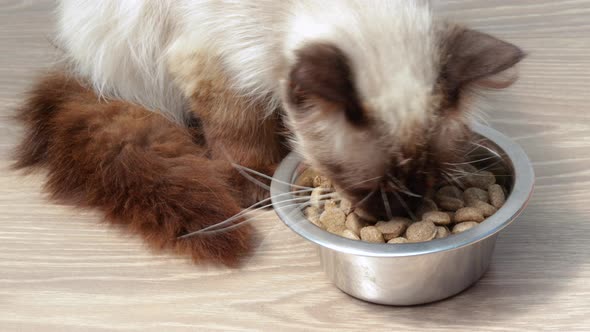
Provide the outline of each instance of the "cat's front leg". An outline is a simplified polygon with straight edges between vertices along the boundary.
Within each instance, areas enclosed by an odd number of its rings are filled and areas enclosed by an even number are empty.
[[[182,90],[190,102],[191,112],[198,118],[213,159],[225,161],[230,183],[235,187],[240,203],[245,207],[256,203],[269,196],[268,187],[270,181],[247,170],[249,169],[271,176],[275,168],[287,151],[283,135],[284,131],[278,112],[269,112],[268,105],[263,99],[255,100],[240,94],[235,91],[219,57],[213,55],[208,51],[187,51],[183,49],[169,59],[169,67],[176,83]],[[254,181],[251,176],[260,182]]]

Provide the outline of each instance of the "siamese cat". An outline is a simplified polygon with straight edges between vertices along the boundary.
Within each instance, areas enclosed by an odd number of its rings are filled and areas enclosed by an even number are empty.
[[[171,249],[190,256],[197,262],[213,262],[234,266],[252,250],[254,233],[250,224],[208,236],[178,237],[223,221],[269,194],[242,176],[235,164],[270,175],[289,148],[299,152],[312,167],[329,177],[342,195],[375,218],[383,218],[386,207],[399,214],[416,204],[418,196],[427,193],[449,164],[462,161],[470,141],[471,110],[465,106],[471,91],[481,87],[506,88],[516,80],[516,66],[525,56],[520,48],[489,35],[438,19],[426,0],[162,0],[102,1],[60,0],[57,43],[64,50],[65,64],[39,81],[18,113],[27,133],[17,152],[17,168],[43,168],[48,170],[47,189],[56,200],[102,211],[110,222],[126,226],[156,248]],[[403,191],[386,193],[389,202],[374,193],[389,177],[394,177]]]

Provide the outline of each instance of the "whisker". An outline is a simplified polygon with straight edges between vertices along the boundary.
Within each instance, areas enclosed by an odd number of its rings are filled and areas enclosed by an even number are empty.
[[[233,159],[227,151],[224,146],[219,146],[220,150],[222,151],[224,155],[229,161],[232,166],[245,178],[255,184],[266,190],[270,191],[270,186],[262,182],[243,171],[242,166],[238,167],[235,166],[237,165],[239,166]]]
[[[501,160],[498,161],[481,169],[480,169],[477,171],[478,173],[484,171],[485,171],[497,165],[503,161]],[[477,173],[467,172],[463,172],[462,175],[454,177],[456,179],[460,179],[468,176],[472,176],[477,175]],[[480,176],[482,176],[481,174]]]
[[[417,221],[416,217],[412,211],[411,211],[406,203],[400,195],[395,191],[393,191],[393,193],[396,197],[402,206],[407,212],[413,221]]]
[[[471,175],[475,175],[477,174],[473,172],[469,172],[465,170],[456,168],[448,168],[449,172],[446,172],[447,174],[452,175],[463,175],[467,176]],[[443,172],[445,172],[444,170]]]
[[[393,219],[393,217],[390,204],[389,203],[387,196],[383,188],[383,185],[381,185],[381,189],[380,190],[386,212],[389,220]]]
[[[475,160],[465,161],[467,162],[455,163],[445,163],[443,164],[450,165],[465,165],[472,164],[488,160],[498,158],[497,156],[492,156],[488,157]]]
[[[225,220],[215,224],[208,226],[204,228],[178,237],[179,239],[183,239],[198,234],[202,233],[211,229],[226,225],[238,219],[246,214],[262,210],[274,206],[274,202],[251,210],[243,211]],[[281,203],[287,202],[298,201],[303,200],[301,201],[309,200],[308,195],[303,197],[299,197],[283,201]],[[321,199],[327,198],[338,199],[335,193],[330,193],[332,194],[327,194],[319,196],[320,200]],[[299,204],[290,205],[290,206],[295,206]]]
[[[304,189],[314,189],[311,187],[302,186],[282,181],[267,175],[244,166],[234,163],[232,163],[232,166],[241,170],[254,174],[272,181],[278,182],[279,183],[288,185],[295,188]]]
[[[226,225],[232,222],[248,213],[254,212],[274,206],[273,203],[261,206],[255,209],[251,209],[257,206],[272,199],[273,197],[266,198],[268,199],[260,201],[239,213],[223,221],[218,223],[188,234],[186,234],[178,238],[185,238],[194,235],[203,233],[212,229]],[[291,195],[296,193],[309,192],[313,191],[315,188],[299,186],[297,187],[306,188],[304,189],[281,194],[274,197],[285,195]],[[340,200],[337,193],[331,193],[322,195],[318,198],[323,199],[329,198],[333,199]],[[375,177],[352,185],[346,188],[346,189],[371,181],[381,178],[382,177]],[[308,200],[310,196],[305,196],[283,201],[284,202],[294,201],[301,200]],[[234,166],[240,168],[244,168],[243,166],[235,164]],[[289,185],[291,184],[285,183]],[[366,198],[370,197],[370,195]]]
[[[485,171],[494,167],[503,162],[503,160],[499,160],[495,162],[485,167],[484,167],[478,171]]]
[[[372,181],[377,180],[382,178],[382,176],[378,176],[367,180],[362,181],[352,185],[348,186],[343,189],[344,191],[353,187]],[[376,191],[378,189],[374,189],[373,191],[368,194],[360,201],[354,206],[356,206],[360,205],[370,198]],[[336,194],[338,194],[337,191]]]
[[[237,228],[242,226],[244,223],[248,223],[252,221],[259,220],[268,220],[266,219],[261,219],[262,214],[258,214],[260,215],[253,216],[247,219],[240,223],[229,226],[221,229],[211,230],[201,233],[201,235],[213,235],[225,232],[230,231]],[[311,206],[311,202],[305,202],[305,203],[286,205],[285,207],[299,206],[299,209],[295,209],[287,216],[289,217],[293,216],[293,214],[298,212],[307,207]],[[296,221],[297,223],[302,222],[308,222],[307,220],[303,219]],[[269,210],[262,213],[274,212],[274,210]],[[275,216],[268,216],[271,217]]]
[[[238,214],[243,214],[248,212],[249,210],[258,206],[263,203],[270,201],[274,198],[295,194],[305,193],[307,192],[311,192],[315,189],[301,189],[303,190],[291,191],[293,192],[284,193],[269,197],[257,202],[254,204],[248,207],[243,209],[244,210]],[[309,195],[305,196],[302,197],[309,197]]]
[[[396,178],[393,175],[389,174],[388,175],[389,178],[392,183],[392,187],[397,190],[409,196],[418,198],[423,197],[420,195],[412,192]]]
[[[241,227],[245,224],[257,220],[261,220],[261,215],[271,212],[276,212],[273,210],[267,210],[258,215],[250,217],[239,223],[230,225],[230,226],[222,228],[211,230],[206,230],[204,229],[193,233],[203,235],[213,235],[230,231],[237,228]],[[301,204],[294,204],[283,206],[286,207],[301,206],[301,208],[309,207],[312,203],[303,203]],[[290,213],[296,213],[296,211],[300,211],[301,209],[297,209]],[[182,237],[178,238],[182,240]]]
[[[471,142],[472,144],[477,146],[478,147],[482,148],[488,151],[493,154],[499,158],[501,158],[501,155],[495,150],[491,148],[476,142]]]
[[[468,172],[464,170],[460,169],[449,169],[450,172],[452,172],[452,174],[447,172],[447,174],[451,175],[455,175],[474,176],[479,176],[481,177],[486,176],[488,175],[477,174],[479,173],[473,172]],[[508,174],[495,174],[494,172],[494,176],[499,177],[510,177],[514,175]]]
[[[397,178],[390,174],[387,174],[388,178],[397,186],[403,186],[399,180]]]
[[[468,156],[477,151],[477,150],[481,148],[481,143],[487,141],[487,139],[482,139],[475,141],[471,141],[468,143],[474,146],[471,150],[465,153],[465,156]]]
[[[484,152],[480,153],[470,154],[469,157],[477,158],[486,157],[490,155],[490,153]]]
[[[449,174],[445,172],[442,173],[442,174],[445,179],[451,183],[455,183],[461,190],[465,190],[466,189],[464,185],[460,182],[459,183],[458,179]]]
[[[355,208],[356,207],[362,204],[375,194],[377,190],[375,189],[369,193],[361,200],[357,203],[355,204]]]
[[[386,182],[389,184],[392,189],[400,192],[408,196],[418,198],[424,197],[422,195],[416,194],[412,192],[403,190],[401,189],[397,186],[391,181]]]
[[[346,190],[362,184],[376,180],[380,179],[384,176],[379,176],[366,180],[362,181],[355,184],[349,186],[343,189],[344,190]]]

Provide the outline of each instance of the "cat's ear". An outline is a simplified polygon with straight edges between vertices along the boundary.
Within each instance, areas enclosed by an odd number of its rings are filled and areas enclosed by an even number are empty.
[[[343,112],[349,121],[355,124],[360,124],[364,120],[363,113],[355,86],[353,73],[347,57],[340,49],[333,45],[322,43],[313,43],[305,46],[296,51],[296,60],[290,71],[287,89],[288,99],[292,106],[301,112]]]
[[[443,66],[441,76],[452,89],[459,89],[472,83],[483,86],[498,88],[505,88],[515,82],[518,76],[518,72],[515,66],[525,57],[525,53],[517,46],[484,33],[468,29],[456,27],[451,27],[444,36],[442,54]]]

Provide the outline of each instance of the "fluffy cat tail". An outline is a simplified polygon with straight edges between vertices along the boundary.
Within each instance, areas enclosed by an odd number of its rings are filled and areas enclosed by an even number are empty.
[[[24,125],[25,133],[22,143],[17,147],[15,168],[31,170],[42,168],[48,170],[46,188],[52,199],[80,207],[97,209],[103,212],[110,223],[122,225],[139,235],[152,247],[158,249],[171,249],[177,252],[190,255],[195,261],[221,263],[234,267],[251,251],[253,232],[250,225],[243,225],[230,231],[211,235],[199,235],[182,239],[178,237],[224,220],[241,211],[227,184],[225,176],[206,155],[206,148],[194,142],[194,138],[187,129],[170,122],[160,115],[129,103],[119,101],[101,102],[95,94],[80,82],[62,72],[55,72],[43,78],[30,92],[28,100],[18,112],[18,120]]]

